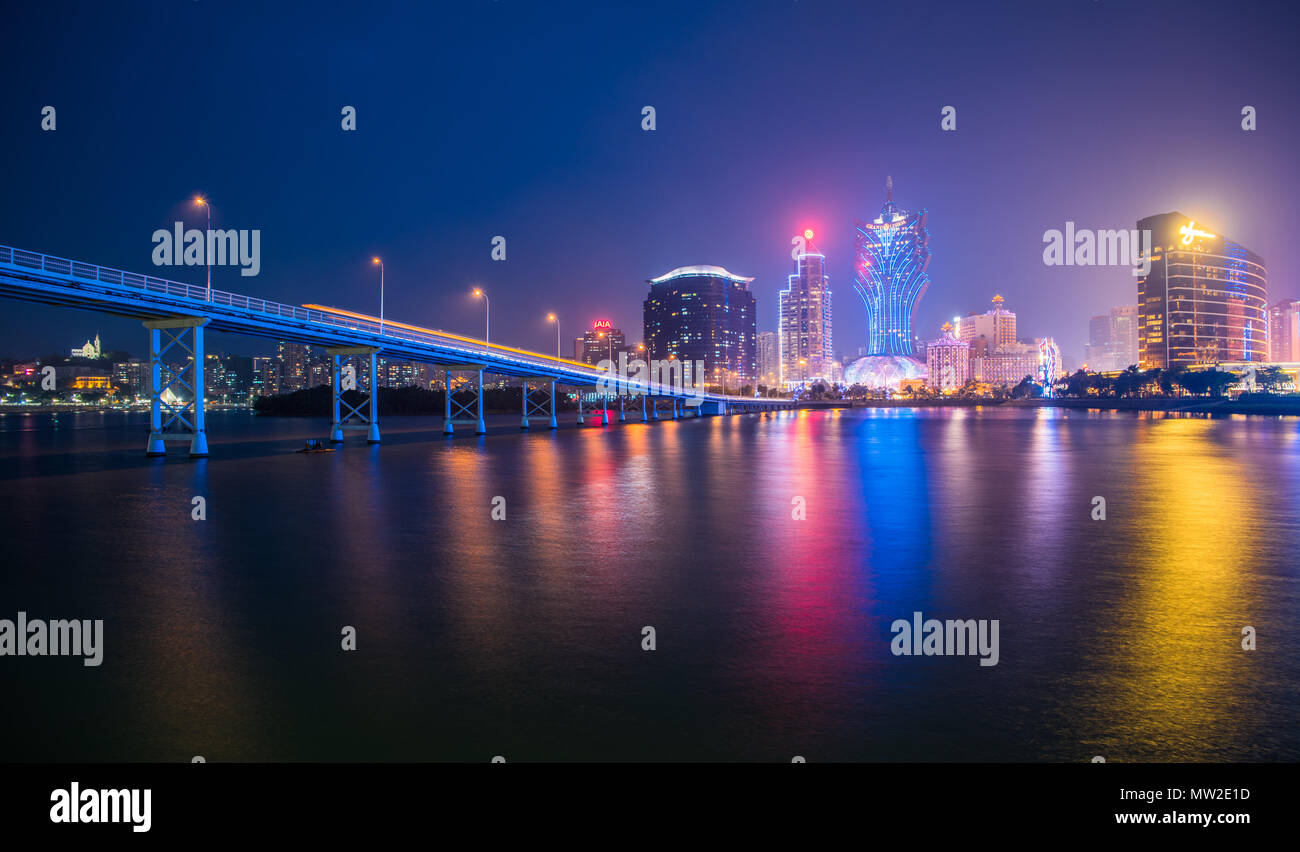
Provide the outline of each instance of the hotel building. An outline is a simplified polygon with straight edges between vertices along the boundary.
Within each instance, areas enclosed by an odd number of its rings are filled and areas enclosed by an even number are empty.
[[[788,277],[788,287],[779,294],[779,340],[782,383],[788,390],[817,380],[830,381],[834,379],[835,365],[832,343],[831,291],[825,269],[825,258],[813,245],[814,232],[808,229],[804,234],[804,250],[795,255],[795,272]]]
[[[719,266],[699,265],[678,268],[648,281],[650,291],[643,304],[644,338],[648,360],[666,360],[673,358],[692,364],[697,361],[703,362],[704,376],[697,377],[701,384],[716,385],[735,390],[757,378],[755,300],[749,284],[755,279],[736,275]]]
[[[1138,306],[1139,366],[1144,369],[1207,365],[1225,362],[1263,362],[1269,357],[1266,271],[1263,258],[1216,232],[1211,227],[1176,211],[1145,218],[1137,222],[1137,230],[1151,232],[1151,251],[1149,272],[1137,279]]]

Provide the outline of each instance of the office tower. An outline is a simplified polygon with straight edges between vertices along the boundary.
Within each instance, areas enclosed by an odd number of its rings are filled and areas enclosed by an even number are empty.
[[[271,396],[276,393],[277,382],[275,374],[275,359],[267,356],[257,356],[252,358],[252,376],[251,385],[252,395],[256,397]]]
[[[1086,356],[1090,370],[1101,372],[1123,370],[1138,363],[1137,305],[1111,307],[1109,314],[1092,317],[1089,324],[1089,342],[1086,347]]]
[[[611,320],[595,320],[591,329],[585,332],[582,339],[582,355],[577,359],[596,367],[603,361],[608,360],[617,366],[619,353],[626,350],[626,338],[624,330],[613,328]]]
[[[1144,218],[1137,223],[1138,232],[1151,231],[1151,243],[1150,270],[1137,278],[1139,363],[1143,369],[1216,364],[1223,362],[1262,362],[1268,357],[1265,259],[1228,238],[1211,232],[1211,228],[1176,211]]]
[[[277,379],[277,393],[290,393],[307,388],[309,379],[308,365],[309,359],[309,347],[303,344],[287,341],[279,341],[277,349],[276,375]]]
[[[825,269],[825,258],[813,244],[814,232],[808,229],[804,233],[804,250],[795,255],[795,272],[788,277],[788,286],[779,294],[779,316],[781,372],[785,388],[793,388],[816,380],[831,381],[835,372],[832,341],[831,293]]]
[[[644,338],[649,360],[666,360],[673,358],[692,364],[703,362],[704,375],[698,377],[702,385],[718,385],[734,391],[753,381],[757,373],[756,348],[755,301],[749,286],[754,279],[735,275],[718,266],[701,265],[677,268],[662,276],[649,280],[650,291],[643,305]]]
[[[856,222],[857,263],[854,286],[866,307],[869,322],[868,355],[911,356],[914,352],[912,325],[916,307],[928,287],[929,239],[925,209],[913,214],[901,209],[894,203],[892,177],[887,180],[887,197],[880,214],[872,222]]]
[[[776,332],[766,331],[757,334],[757,348],[758,382],[772,389],[781,383],[781,368],[779,339]]]
[[[1287,299],[1276,302],[1269,308],[1269,332],[1270,352],[1269,361],[1276,363],[1300,361],[1300,300]]]

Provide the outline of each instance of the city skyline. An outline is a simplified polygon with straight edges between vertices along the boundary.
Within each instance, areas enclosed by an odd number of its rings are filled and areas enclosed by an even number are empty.
[[[1043,267],[1040,235],[1070,220],[1094,228],[1124,228],[1151,211],[1179,209],[1239,239],[1268,260],[1272,301],[1298,295],[1289,222],[1300,121],[1281,106],[1294,100],[1296,81],[1267,73],[1270,58],[1286,56],[1285,27],[1252,22],[1224,31],[1195,4],[1153,4],[1126,12],[1100,3],[1067,10],[986,67],[983,44],[989,34],[1027,32],[1031,5],[1006,7],[949,10],[950,25],[912,48],[922,78],[904,92],[881,88],[871,110],[841,109],[855,100],[838,81],[857,77],[863,55],[909,39],[911,12],[820,5],[792,19],[776,7],[756,6],[742,24],[750,42],[776,47],[797,36],[826,43],[798,69],[748,56],[708,75],[690,46],[726,38],[735,16],[685,5],[665,13],[614,9],[559,36],[538,68],[537,10],[458,9],[445,22],[473,36],[439,57],[434,73],[506,42],[526,47],[502,58],[502,75],[533,76],[522,89],[470,83],[462,93],[435,91],[415,106],[391,80],[411,76],[408,46],[421,28],[336,10],[356,27],[356,53],[330,81],[291,73],[303,96],[286,101],[256,84],[264,68],[239,67],[210,33],[206,7],[167,10],[165,24],[183,34],[150,59],[103,55],[114,34],[157,25],[133,10],[93,10],[35,96],[0,92],[1,139],[26,168],[7,189],[14,201],[0,216],[0,242],[201,284],[203,268],[152,267],[150,234],[178,220],[203,227],[194,194],[209,194],[214,227],[262,229],[263,264],[257,278],[214,267],[212,286],[292,303],[319,302],[377,314],[379,287],[371,256],[384,256],[388,313],[457,333],[476,333],[480,317],[468,290],[477,284],[519,305],[518,314],[498,317],[500,339],[544,353],[554,346],[548,311],[573,330],[603,316],[623,328],[636,328],[642,280],[684,264],[713,264],[754,276],[759,330],[775,330],[777,297],[789,271],[789,237],[814,229],[833,281],[852,281],[852,221],[871,208],[888,173],[931,215],[933,282],[916,318],[923,337],[999,292],[1018,305],[1025,332],[1054,335],[1077,361],[1088,342],[1087,318],[1133,300],[1127,269]],[[1148,97],[1127,83],[1139,69],[1153,91],[1197,90],[1200,107],[1171,135],[1152,122]],[[76,165],[91,126],[119,136],[150,126],[147,146],[123,144],[119,170],[93,174]],[[20,352],[69,327],[67,318],[45,308],[11,305],[4,331]],[[1249,49],[1260,63],[1214,69],[1183,62],[1178,44],[1208,39]],[[250,49],[269,56],[302,23],[287,11],[271,10],[247,35]],[[847,355],[865,343],[867,319],[860,306],[840,299],[835,344]],[[779,132],[795,92],[804,109],[826,116],[816,137]],[[209,83],[155,78],[157,62],[212,69]],[[36,33],[55,25],[46,10],[17,9],[14,25]],[[606,83],[580,73],[585,60],[624,70]],[[992,83],[1027,65],[1047,70],[1008,89]],[[110,93],[133,85],[156,97],[123,106]],[[43,103],[59,107],[58,130],[38,130]],[[5,62],[36,64],[35,44],[21,44]],[[357,108],[357,131],[341,131],[338,112],[345,104]],[[1241,130],[1241,108],[1259,109],[1260,131]],[[1109,132],[1119,122],[1144,131],[1143,144]],[[726,128],[774,128],[736,144]],[[507,239],[506,261],[491,261],[491,240]],[[956,108],[956,131],[939,127],[944,106]],[[654,131],[640,129],[645,104],[657,109]],[[102,330],[110,337],[125,333],[125,322],[109,319]],[[457,132],[465,116],[480,116],[481,130]],[[1170,36],[1150,44],[1140,34],[1153,28]],[[1080,68],[1090,70],[1088,87],[1074,86]],[[1108,45],[1104,56],[1085,53],[1089,43]],[[646,49],[619,51],[627,36]],[[109,76],[87,72],[108,63]]]

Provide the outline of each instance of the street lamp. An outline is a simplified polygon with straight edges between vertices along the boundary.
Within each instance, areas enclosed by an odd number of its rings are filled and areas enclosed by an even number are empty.
[[[206,301],[211,301],[211,266],[210,259],[211,239],[210,235],[211,227],[211,209],[210,202],[200,195],[195,198],[196,204],[205,208],[207,215],[207,228],[205,231],[205,237],[204,254],[206,269]]]
[[[384,329],[384,266],[380,257],[376,256],[372,258],[372,265],[379,265],[380,271],[381,298],[380,313],[380,333],[382,336]]]
[[[561,346],[560,327],[557,315],[554,313],[549,313],[547,317],[548,321],[555,323],[556,327],[557,341],[557,355],[556,353],[557,363],[560,361]]]
[[[486,293],[480,288],[477,287],[472,290],[474,296],[483,298],[485,305],[485,336],[484,340],[486,349],[490,344],[490,302]]]
[[[609,373],[613,375],[614,369],[612,354],[612,335],[605,332],[599,332],[598,337],[608,338],[609,366]],[[609,425],[608,410],[608,392],[605,396],[605,405],[603,412],[602,421],[603,425]],[[608,390],[608,382],[606,382],[606,387]]]

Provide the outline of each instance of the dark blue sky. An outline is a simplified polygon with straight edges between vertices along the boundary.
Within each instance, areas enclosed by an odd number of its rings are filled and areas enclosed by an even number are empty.
[[[200,2],[11,5],[6,11],[6,50],[0,56],[1,244],[200,283],[203,268],[153,268],[151,234],[181,217],[202,226],[188,200],[199,190],[214,198],[214,226],[262,230],[260,276],[214,269],[214,287],[295,303],[313,301],[377,313],[378,289],[372,254],[386,258],[386,316],[481,335],[483,307],[467,294],[478,283],[493,297],[493,340],[549,351],[555,343],[545,312],[559,312],[566,342],[596,318],[609,318],[639,340],[644,280],[681,265],[709,263],[755,278],[760,330],[775,329],[777,293],[790,270],[789,239],[813,226],[833,279],[836,349],[853,353],[865,340],[866,314],[852,287],[852,220],[876,215],[891,173],[900,205],[930,210],[932,284],[917,313],[922,336],[935,336],[943,319],[985,306],[996,291],[1019,313],[1021,336],[1054,334],[1068,355],[1081,357],[1089,315],[1135,300],[1135,279],[1123,268],[1048,268],[1041,261],[1044,229],[1132,227],[1141,216],[1178,209],[1265,256],[1271,299],[1298,295],[1296,225],[1300,138],[1295,4],[1120,2],[935,3],[795,2],[601,4],[472,0],[450,4]],[[24,356],[68,348],[100,330],[107,346],[143,354],[145,337],[137,322],[4,300],[0,355]],[[231,352],[269,352],[268,342],[228,337],[214,342]],[[508,240],[508,260],[492,262],[490,240],[499,233]],[[942,106],[957,107],[957,132],[939,130]],[[358,131],[339,129],[344,104],[358,109]],[[57,107],[57,131],[40,130],[41,107]],[[1259,130],[1240,130],[1240,109],[1257,108]],[[640,129],[643,105],[657,108],[657,131]]]

